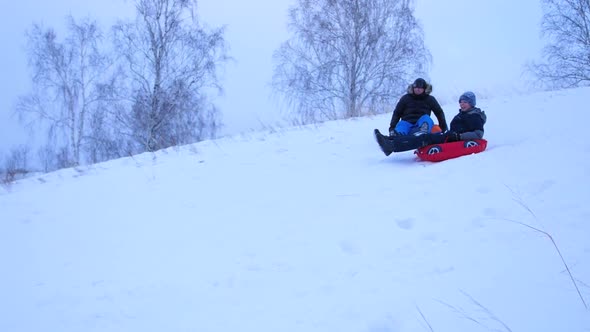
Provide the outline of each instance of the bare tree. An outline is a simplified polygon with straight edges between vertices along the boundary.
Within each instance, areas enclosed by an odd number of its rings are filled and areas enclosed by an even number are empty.
[[[9,183],[20,177],[24,176],[31,171],[29,164],[29,158],[30,148],[25,145],[21,145],[14,147],[9,151],[9,155],[4,158],[3,168],[0,168],[0,183]]]
[[[295,34],[274,53],[276,65],[273,77],[273,89],[282,95],[293,106],[304,122],[343,117],[356,117],[368,112],[381,112],[384,105],[393,102],[405,88],[410,77],[423,72],[430,62],[430,55],[424,44],[422,29],[413,14],[413,0],[298,0],[296,5],[289,10],[289,28]]]
[[[120,133],[119,123],[112,117],[118,108],[119,104],[116,100],[109,103],[105,103],[93,113],[89,120],[89,131],[87,139],[88,144],[85,145],[85,150],[89,162],[94,163],[119,158],[130,154],[125,147],[125,139]]]
[[[545,61],[541,63],[533,63],[528,66],[540,80],[542,84],[552,88],[557,88],[585,86],[590,84],[590,0],[542,0],[544,14],[541,27],[543,36],[549,41],[543,50],[543,57]]]
[[[109,59],[99,51],[99,45],[102,40],[102,34],[96,22],[87,18],[78,23],[70,15],[67,19],[68,34],[63,42],[58,41],[57,35],[53,29],[46,29],[35,23],[27,35],[29,64],[33,72],[32,82],[34,90],[27,95],[19,98],[17,110],[22,120],[38,121],[46,125],[48,140],[53,144],[62,145],[60,156],[60,166],[65,167],[79,165],[81,161],[81,154],[87,128],[88,120],[96,110],[98,102],[104,98],[104,77],[109,65]]]
[[[37,151],[37,155],[42,172],[49,172],[58,169],[58,165],[57,158],[58,158],[56,148],[55,146],[49,143],[50,144],[44,144],[43,146],[39,147]]]
[[[129,106],[116,115],[132,145],[130,153],[153,151],[175,145],[190,143],[214,136],[219,126],[218,111],[208,100],[208,93],[212,91],[221,91],[216,74],[218,65],[228,60],[224,38],[224,28],[218,28],[209,32],[202,28],[196,15],[196,0],[136,0],[137,17],[134,22],[119,23],[114,27],[116,48],[120,52],[127,66],[130,80],[125,93]]]

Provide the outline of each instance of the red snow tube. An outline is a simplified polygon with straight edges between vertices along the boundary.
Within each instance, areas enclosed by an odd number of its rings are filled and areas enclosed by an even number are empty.
[[[462,156],[481,152],[485,150],[487,146],[487,141],[483,139],[478,139],[476,140],[460,141],[454,142],[430,145],[417,149],[415,152],[419,159],[426,161],[437,162]]]

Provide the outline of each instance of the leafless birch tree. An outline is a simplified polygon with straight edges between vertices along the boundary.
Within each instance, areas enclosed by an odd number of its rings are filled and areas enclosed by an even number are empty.
[[[224,38],[224,28],[207,31],[202,27],[196,14],[196,1],[184,0],[136,0],[137,18],[131,22],[121,22],[114,27],[116,48],[124,60],[129,80],[124,91],[129,106],[123,111],[118,113],[117,117],[131,143],[131,153],[157,150],[175,145],[196,142],[213,136],[220,125],[218,109],[209,101],[209,94],[220,89],[217,76],[218,67],[228,59]]]
[[[19,98],[17,110],[22,120],[29,123],[39,121],[42,127],[47,129],[47,138],[50,144],[62,154],[62,167],[79,165],[81,161],[81,154],[89,119],[96,110],[97,104],[102,99],[103,79],[110,60],[98,50],[103,36],[95,21],[88,19],[77,22],[70,15],[67,19],[67,37],[61,42],[53,29],[34,24],[27,34],[29,65],[32,70],[32,92]]]
[[[544,12],[541,29],[547,43],[543,50],[544,62],[531,64],[530,67],[544,85],[553,88],[584,86],[590,85],[590,0],[541,0]]]
[[[356,117],[368,112],[381,112],[385,105],[393,103],[405,89],[407,82],[414,79],[417,73],[424,73],[430,62],[430,55],[425,46],[422,29],[413,14],[413,0],[299,0],[289,11],[289,28],[294,35],[276,51],[274,56],[276,63],[273,79],[274,91],[284,97],[305,122],[344,117]]]

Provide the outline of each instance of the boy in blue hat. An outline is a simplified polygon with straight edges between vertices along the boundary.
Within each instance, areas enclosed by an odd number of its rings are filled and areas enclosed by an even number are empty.
[[[459,104],[460,108],[459,113],[455,116],[451,122],[451,130],[446,135],[448,141],[469,140],[482,139],[484,134],[484,125],[487,119],[486,113],[476,107],[476,97],[474,93],[468,90],[459,97]]]

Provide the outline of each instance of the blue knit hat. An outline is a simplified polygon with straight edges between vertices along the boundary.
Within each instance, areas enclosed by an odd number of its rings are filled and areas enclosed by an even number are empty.
[[[474,93],[470,91],[467,91],[462,94],[459,99],[459,102],[463,101],[462,100],[467,102],[468,103],[473,107],[477,106],[476,105],[476,97]]]

